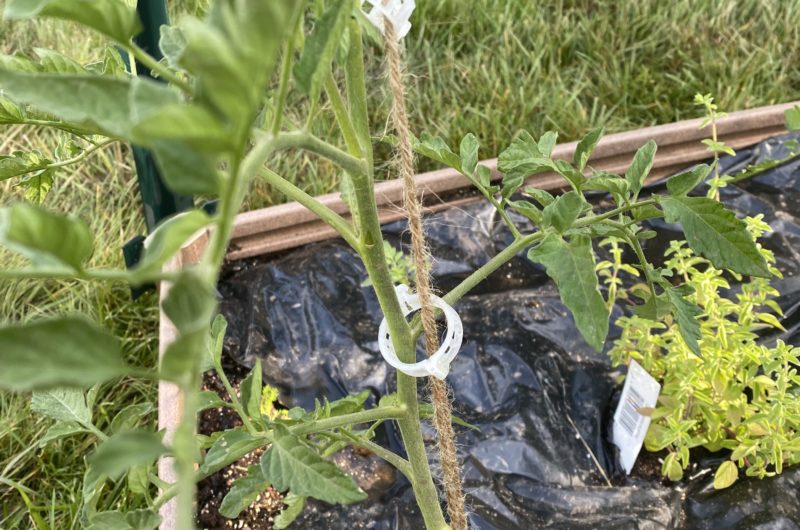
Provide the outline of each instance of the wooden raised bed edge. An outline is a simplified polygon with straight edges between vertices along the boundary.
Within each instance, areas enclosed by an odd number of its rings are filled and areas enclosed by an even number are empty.
[[[709,152],[700,140],[711,136],[710,127],[700,128],[702,119],[693,119],[605,136],[596,147],[589,163],[592,168],[620,174],[626,170],[636,150],[651,139],[656,141],[658,149],[649,180],[654,181],[670,175],[692,164],[710,158]],[[300,204],[293,202],[238,214],[236,219],[232,239],[227,256],[230,261],[269,254],[336,237],[336,233]],[[745,147],[786,132],[784,124],[784,111],[800,103],[792,102],[730,113],[717,121],[718,139],[734,149]],[[471,184],[458,172],[449,168],[420,174],[415,177],[427,213],[482,200],[472,189]],[[176,385],[160,381],[158,395],[158,427],[166,430],[166,440],[170,439],[180,420],[182,399]],[[381,223],[386,223],[403,218],[402,201],[402,183],[399,179],[376,183],[375,190]],[[198,233],[165,268],[175,270],[197,261],[208,241],[208,231]],[[531,176],[526,183],[546,190],[557,191],[564,187],[564,180],[551,172]],[[176,329],[162,311],[159,324],[159,353],[163,353],[176,336]],[[337,192],[317,197],[321,202],[336,212],[348,218],[347,208]],[[172,501],[161,508],[162,522],[159,530],[172,530],[176,527],[174,505]],[[160,479],[175,482],[171,458],[162,458],[158,467]],[[553,158],[571,159],[578,142],[557,145],[553,151]],[[497,158],[480,162],[492,169],[494,181],[501,178],[497,170]],[[159,298],[163,300],[168,290],[168,285],[162,285]]]

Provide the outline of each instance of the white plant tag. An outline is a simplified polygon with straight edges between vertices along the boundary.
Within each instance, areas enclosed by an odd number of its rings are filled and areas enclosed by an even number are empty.
[[[638,364],[635,360],[631,360],[628,369],[621,397],[613,419],[613,442],[619,448],[621,463],[627,474],[631,472],[642,446],[651,421],[650,417],[640,414],[639,410],[644,407],[655,408],[661,387],[659,383]]]

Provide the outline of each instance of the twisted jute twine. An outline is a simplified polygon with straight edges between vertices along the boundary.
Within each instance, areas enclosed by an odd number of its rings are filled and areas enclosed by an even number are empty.
[[[426,349],[430,357],[439,347],[439,336],[431,296],[431,281],[428,268],[429,254],[423,230],[421,206],[414,179],[414,160],[405,102],[405,88],[402,71],[400,50],[394,27],[388,19],[384,17],[385,48],[389,71],[389,81],[393,98],[392,117],[397,134],[400,163],[399,169],[403,180],[403,190],[404,206],[407,212],[412,244],[412,258],[416,271],[416,287],[421,303],[420,313],[425,335]],[[454,437],[450,396],[445,382],[430,375],[429,384],[434,410],[434,423],[438,436],[438,443],[450,524],[454,530],[467,530],[468,526]]]

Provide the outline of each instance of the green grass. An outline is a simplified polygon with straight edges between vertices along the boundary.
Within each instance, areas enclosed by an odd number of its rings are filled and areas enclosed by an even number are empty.
[[[694,92],[713,92],[727,111],[798,99],[800,87],[800,1],[770,0],[703,2],[650,0],[630,1],[556,1],[532,3],[515,0],[429,0],[420,3],[411,35],[407,39],[410,110],[414,131],[440,134],[454,146],[466,132],[473,132],[482,140],[481,156],[494,156],[518,129],[526,128],[537,134],[548,128],[559,131],[562,142],[576,138],[592,126],[605,125],[612,132],[700,115],[691,102]],[[28,495],[37,515],[51,528],[77,528],[84,457],[94,444],[93,437],[75,438],[38,449],[35,443],[51,422],[30,414],[27,395],[0,394],[0,529],[27,528],[34,524],[19,489]],[[131,304],[126,287],[75,282],[7,282],[0,284],[0,319],[7,322],[72,311],[87,313],[122,336],[131,362],[152,366],[156,358],[157,311],[153,294]],[[90,222],[96,235],[94,266],[122,266],[121,245],[144,230],[129,151],[116,147],[94,154],[83,166],[61,174],[45,205],[60,211],[73,213]],[[85,63],[99,57],[100,41],[68,25],[52,21],[0,25],[3,52],[31,54],[34,47],[53,47]],[[155,399],[155,386],[132,379],[105,386],[99,393],[96,420],[102,427],[126,404]],[[335,189],[338,177],[329,166],[304,156],[286,156],[278,163],[281,171],[307,190],[318,195]],[[58,138],[49,131],[9,127],[0,136],[0,154],[19,149],[53,152]],[[378,138],[385,132],[389,102],[383,87],[379,51],[368,46],[373,133]],[[101,506],[119,508],[138,506],[139,502],[111,487]],[[248,207],[272,204],[283,199],[258,185]],[[19,199],[20,193],[13,182],[0,183],[3,205]],[[316,133],[329,135],[332,124],[323,104],[321,117],[312,121]],[[383,176],[391,176],[389,147],[378,145]],[[293,122],[304,123],[306,102],[294,99]],[[0,254],[4,267],[17,262],[7,254]],[[184,0],[183,6],[203,5],[204,0]],[[421,159],[420,170],[435,167]]]

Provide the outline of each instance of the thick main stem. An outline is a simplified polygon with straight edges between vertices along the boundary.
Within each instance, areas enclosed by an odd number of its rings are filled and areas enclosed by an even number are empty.
[[[363,228],[360,235],[361,255],[387,323],[394,347],[403,362],[415,362],[415,346],[410,327],[403,316],[385,260],[376,203],[367,175],[357,175],[353,177],[359,225]],[[414,477],[412,481],[417,502],[428,530],[437,530],[449,528],[444,518],[430,470],[420,425],[416,379],[397,371],[397,390],[398,400],[406,409],[405,415],[397,420]]]
[[[401,57],[393,22],[384,17],[385,48],[389,73],[389,81],[393,98],[392,115],[398,138],[398,150],[400,157],[400,171],[403,181],[404,206],[407,212],[412,244],[412,257],[416,272],[416,289],[421,305],[420,315],[425,333],[425,341],[428,355],[433,355],[439,347],[438,331],[433,308],[428,263],[429,254],[425,240],[421,207],[414,180],[414,164],[405,99],[405,88],[401,66]],[[452,410],[446,384],[435,377],[429,377],[429,383],[434,410],[434,423],[437,434],[440,458],[444,478],[443,483],[450,522],[455,530],[466,530],[468,526],[452,421]]]

